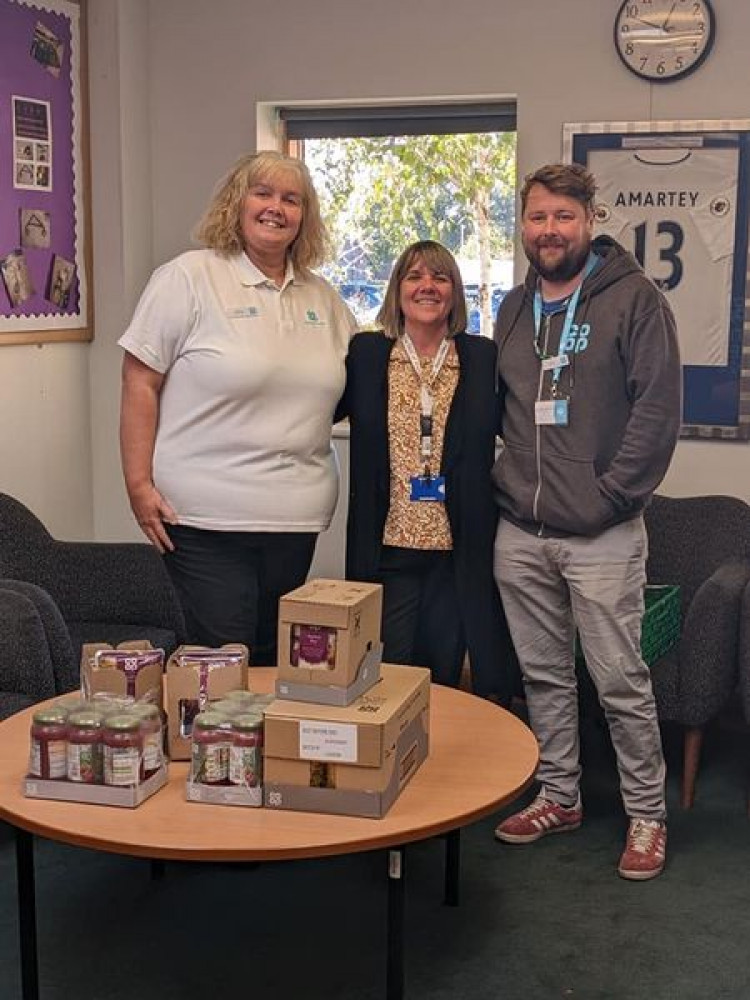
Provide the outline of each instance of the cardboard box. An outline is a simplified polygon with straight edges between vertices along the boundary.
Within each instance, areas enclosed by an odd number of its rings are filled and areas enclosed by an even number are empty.
[[[168,782],[168,772],[166,764],[139,785],[131,787],[120,787],[98,784],[85,784],[72,781],[44,779],[34,777],[25,777],[23,785],[23,792],[26,797],[134,808],[153,795]]]
[[[380,682],[347,707],[334,707],[278,699],[265,710],[264,801],[266,807],[374,817],[383,816],[427,756],[429,739],[429,704],[430,672],[422,668],[382,664]]]
[[[327,685],[314,684],[298,681],[276,680],[276,694],[279,698],[337,706],[348,706],[380,680],[383,643],[378,641],[365,655],[353,680],[349,686],[341,687],[331,683]]]
[[[377,679],[372,664],[380,639],[382,604],[382,587],[378,584],[338,580],[315,579],[281,598],[279,612],[278,655],[278,681],[295,686],[294,691],[310,690],[310,694],[301,700],[325,700],[330,703],[333,689],[349,690],[338,703],[348,704],[363,691],[355,689],[358,681],[362,683],[364,659],[370,654],[367,682],[375,683]],[[316,689],[326,689],[327,693],[319,693]]]
[[[164,667],[164,650],[154,650],[148,640],[134,640],[121,643],[116,647],[106,643],[89,643],[82,646],[81,665],[81,689],[85,698],[92,699],[96,695],[107,694],[133,698],[138,701],[150,701],[163,709],[162,678]],[[107,652],[116,654],[108,658]],[[127,652],[134,653],[132,657],[127,656]],[[139,654],[151,654],[138,658]]]
[[[172,654],[167,664],[167,707],[168,749],[170,758],[174,760],[191,760],[192,719],[207,706],[208,702],[218,700],[229,691],[240,688],[246,689],[248,677],[248,649],[244,644],[234,643],[215,649],[197,646],[181,646]]]

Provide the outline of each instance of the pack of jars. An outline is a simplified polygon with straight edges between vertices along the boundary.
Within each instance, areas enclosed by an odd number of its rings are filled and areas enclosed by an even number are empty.
[[[72,699],[68,697],[43,706],[32,715],[28,777],[90,785],[103,785],[122,788],[135,788],[164,768],[163,729],[161,713],[156,704],[125,698]]]
[[[209,788],[261,789],[263,776],[263,708],[275,697],[241,690],[227,692],[219,701],[210,702],[193,720],[191,743],[191,766],[188,780],[190,784]]]

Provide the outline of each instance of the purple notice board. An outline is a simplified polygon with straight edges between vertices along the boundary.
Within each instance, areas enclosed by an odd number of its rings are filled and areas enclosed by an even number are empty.
[[[81,88],[81,5],[69,0],[0,0],[0,344],[91,339],[84,155],[84,127]]]

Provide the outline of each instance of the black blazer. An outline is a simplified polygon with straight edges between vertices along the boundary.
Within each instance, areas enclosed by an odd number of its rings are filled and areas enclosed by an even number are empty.
[[[515,659],[493,576],[493,552],[498,510],[493,498],[490,474],[494,460],[500,396],[496,387],[496,346],[491,340],[463,333],[454,337],[460,368],[458,382],[446,423],[441,470],[446,479],[446,507],[453,539],[453,553],[460,607],[470,659],[474,691],[480,695],[497,694],[504,702],[510,698]],[[369,581],[376,580],[390,498],[390,466],[387,422],[388,404],[388,364],[395,341],[380,333],[358,333],[349,344],[346,390],[337,410],[337,418],[350,417],[350,476],[347,530],[346,578]]]

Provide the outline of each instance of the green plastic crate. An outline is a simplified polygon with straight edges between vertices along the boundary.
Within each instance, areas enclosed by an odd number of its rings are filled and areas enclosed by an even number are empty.
[[[647,585],[645,589],[645,609],[642,623],[641,642],[641,654],[646,664],[650,666],[676,644],[680,636],[680,595],[678,586],[666,585]],[[576,659],[584,660],[579,640],[576,637]]]
[[[648,585],[645,590],[645,611],[642,624],[641,651],[644,660],[649,667],[679,641],[680,634],[680,594],[678,586],[664,585]]]

